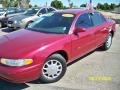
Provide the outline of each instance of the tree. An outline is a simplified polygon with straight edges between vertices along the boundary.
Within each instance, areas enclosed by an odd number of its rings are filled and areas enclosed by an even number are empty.
[[[51,2],[51,6],[58,9],[62,9],[63,7],[63,3],[61,1],[57,0],[54,0]]]
[[[36,5],[34,5],[34,7],[39,7]]]
[[[74,6],[72,1],[71,3],[71,0],[68,0],[69,8],[72,8]]]
[[[103,3],[105,4],[98,3],[97,5],[97,9],[106,10],[112,10],[117,7],[117,5],[112,3],[110,5],[107,3]]]
[[[24,8],[28,6],[30,1],[31,0],[0,0],[0,4],[4,5],[2,6],[6,8],[9,7],[23,7]]]
[[[113,10],[116,6],[116,5],[112,3],[111,2],[110,9]]]
[[[97,9],[99,9],[104,10],[105,8],[105,6],[103,4],[99,3],[97,5]]]
[[[109,7],[108,3],[104,3],[104,10],[110,10],[110,5]]]
[[[69,7],[65,6],[64,5],[62,9],[69,9]]]
[[[32,6],[33,5],[29,4],[29,8],[32,8]]]
[[[0,4],[2,4],[3,0],[0,0]]]
[[[9,7],[17,7],[17,5],[18,1],[16,0],[9,0],[8,4],[9,2]]]
[[[81,4],[80,7],[86,7],[86,4]]]
[[[8,7],[9,5],[9,0],[2,0],[2,3],[3,7]]]
[[[102,4],[98,3],[97,5],[97,9],[101,9]]]

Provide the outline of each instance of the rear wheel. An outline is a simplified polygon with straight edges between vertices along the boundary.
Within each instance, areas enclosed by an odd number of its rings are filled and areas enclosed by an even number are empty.
[[[63,57],[59,54],[54,54],[49,57],[48,58],[46,62],[44,64],[42,70],[42,76],[40,78],[41,81],[45,83],[50,83],[55,82],[61,79],[64,75],[65,74],[67,65],[66,64],[66,60],[63,58],[65,57]]]
[[[106,41],[101,48],[103,49],[101,50],[107,50],[111,47],[112,43],[112,34],[110,32]]]

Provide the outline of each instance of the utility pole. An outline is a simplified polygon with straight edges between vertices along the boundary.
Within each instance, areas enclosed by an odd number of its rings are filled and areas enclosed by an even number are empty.
[[[47,7],[48,5],[47,1],[45,6]]]

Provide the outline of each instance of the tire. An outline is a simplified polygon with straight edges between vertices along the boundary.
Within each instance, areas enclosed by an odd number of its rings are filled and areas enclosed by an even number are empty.
[[[2,22],[0,20],[0,28],[4,27],[3,26]]]
[[[110,32],[109,34],[106,41],[101,48],[103,50],[107,50],[111,47],[112,43],[112,34]]]
[[[67,67],[65,58],[59,54],[54,54],[49,57],[48,58],[44,64],[42,68],[41,74],[42,72],[40,79],[41,82],[46,83],[52,83],[57,81],[61,79],[64,75],[66,71],[66,69]],[[51,64],[52,62],[52,66]]]

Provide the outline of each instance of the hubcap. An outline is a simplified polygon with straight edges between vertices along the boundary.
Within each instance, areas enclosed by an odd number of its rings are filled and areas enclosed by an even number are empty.
[[[109,48],[111,46],[112,40],[112,36],[110,34],[109,36],[106,43],[107,48]]]
[[[62,68],[63,68],[61,63],[57,60],[50,60],[48,61],[44,64],[42,72],[45,77],[49,79],[54,79],[58,77],[61,73],[62,72]]]

